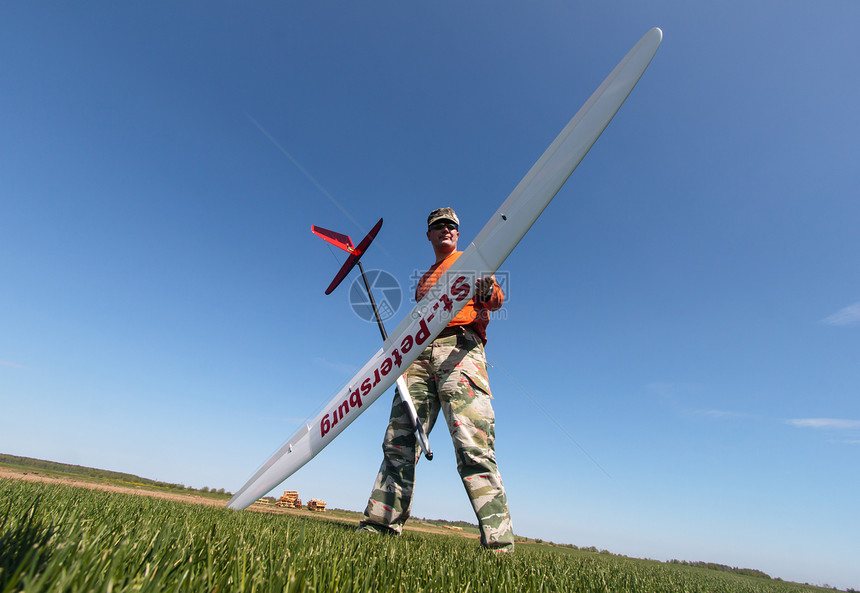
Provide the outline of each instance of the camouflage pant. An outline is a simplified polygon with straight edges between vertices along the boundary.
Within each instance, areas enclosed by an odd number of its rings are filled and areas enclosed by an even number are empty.
[[[513,531],[504,489],[495,459],[494,444],[494,417],[482,341],[469,329],[464,328],[461,334],[436,339],[407,370],[405,377],[420,421],[429,436],[441,409],[453,440],[459,473],[480,524],[482,545],[492,548],[513,547]],[[414,484],[415,466],[420,457],[420,451],[406,408],[396,395],[383,445],[384,458],[365,512],[364,527],[379,527],[399,534],[410,513]]]

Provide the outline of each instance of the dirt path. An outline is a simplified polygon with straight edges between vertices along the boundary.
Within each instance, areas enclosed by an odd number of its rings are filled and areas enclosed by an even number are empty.
[[[125,486],[74,478],[50,476],[34,470],[16,470],[0,467],[0,479],[15,479],[25,481],[67,485],[89,489],[145,496],[162,499],[214,506],[223,506],[223,501],[189,493],[183,493],[163,492],[139,486]]]

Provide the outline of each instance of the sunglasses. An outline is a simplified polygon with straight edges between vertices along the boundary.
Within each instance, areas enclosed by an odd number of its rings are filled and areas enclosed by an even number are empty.
[[[429,225],[429,229],[434,230],[448,229],[449,230],[457,230],[458,226],[456,223],[443,221],[439,221]]]

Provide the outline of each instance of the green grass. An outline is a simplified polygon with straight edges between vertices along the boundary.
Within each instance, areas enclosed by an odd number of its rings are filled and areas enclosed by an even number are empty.
[[[819,590],[812,587],[697,568],[545,546],[520,545],[514,555],[496,556],[480,549],[474,540],[459,537],[408,532],[399,538],[356,533],[350,524],[291,516],[231,511],[227,509],[57,485],[0,479],[0,592],[200,591],[217,592],[249,591],[428,592],[493,591],[519,593],[524,591],[609,592],[782,592]]]

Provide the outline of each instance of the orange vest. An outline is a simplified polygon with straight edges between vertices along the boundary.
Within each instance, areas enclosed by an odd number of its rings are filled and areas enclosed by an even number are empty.
[[[504,296],[500,287],[494,282],[492,297],[486,301],[476,302],[473,298],[461,309],[447,326],[468,325],[479,335],[485,345],[486,341],[486,329],[489,322],[489,311],[498,310],[503,305]],[[442,261],[432,266],[420,279],[417,286],[415,295],[416,303],[423,297],[451,265],[452,265],[463,252],[457,251],[449,255]]]

